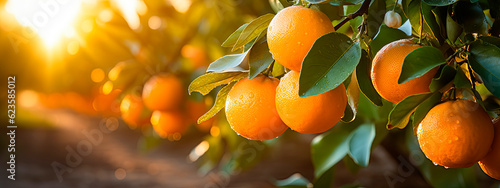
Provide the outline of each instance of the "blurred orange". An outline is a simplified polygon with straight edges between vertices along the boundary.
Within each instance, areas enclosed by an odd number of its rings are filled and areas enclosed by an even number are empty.
[[[92,104],[95,111],[104,116],[118,116],[120,115],[119,102],[117,99],[119,95],[120,95],[122,91],[118,89],[114,89],[116,90],[112,90],[109,94],[105,94],[101,92],[95,97]]]
[[[182,134],[187,130],[188,126],[185,115],[178,111],[153,111],[152,115],[150,120],[153,127],[160,137],[165,138],[173,138],[173,140],[179,140]]]
[[[144,103],[149,109],[154,110],[173,110],[178,109],[182,101],[183,103],[185,93],[187,92],[187,88],[184,88],[182,81],[173,74],[159,74],[151,78],[145,83],[143,91],[142,96]]]
[[[209,65],[208,56],[204,49],[198,46],[190,45],[189,44],[184,46],[183,47],[181,51],[181,55],[186,58],[189,59],[192,64],[194,68],[206,67]]]
[[[187,112],[190,123],[194,123],[199,130],[205,132],[209,132],[212,126],[214,121],[214,117],[213,117],[206,121],[199,124],[197,122],[198,118],[202,116],[204,114],[209,110],[209,108],[204,101],[196,101],[188,100],[186,104]]]
[[[120,106],[120,110],[122,119],[128,124],[130,128],[135,129],[136,127],[145,125],[149,124],[150,116],[151,116],[151,112],[147,110],[144,106],[142,99],[139,95],[135,94],[127,94],[123,99]]]

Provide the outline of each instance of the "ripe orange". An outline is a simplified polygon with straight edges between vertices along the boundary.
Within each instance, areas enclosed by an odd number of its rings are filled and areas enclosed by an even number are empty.
[[[485,157],[489,150],[493,140],[494,132],[493,125],[488,114],[476,103],[469,100],[462,100],[448,101],[437,105],[430,110],[419,125],[417,131],[417,136],[420,147],[424,153],[434,164],[438,164],[450,168],[464,168],[469,167]]]
[[[150,119],[150,111],[148,114],[146,111],[141,97],[135,94],[127,94],[123,99],[120,106],[121,116],[125,123],[126,122],[131,128],[135,128],[138,126],[140,126],[148,124]]]
[[[324,13],[316,10],[299,6],[291,6],[279,11],[269,24],[267,35],[267,40],[270,51],[276,61],[288,68],[295,71],[300,72],[303,59],[306,56],[316,39],[327,33],[334,32],[334,28],[329,19]]]
[[[120,95],[122,91],[118,89],[113,89],[110,93],[106,94],[102,93],[97,94],[92,103],[92,105],[95,111],[100,114],[106,116],[118,116],[120,115],[120,111],[119,107],[120,103],[117,99],[119,95]]]
[[[394,103],[398,103],[405,98],[410,95],[428,92],[430,92],[429,86],[432,79],[438,69],[436,68],[432,70],[420,77],[411,80],[402,84],[398,84],[398,80],[401,72],[404,59],[409,53],[421,46],[408,39],[397,40],[384,46],[376,55],[373,60],[371,72],[371,76],[372,82],[375,88],[380,95],[387,100]]]
[[[142,96],[144,103],[149,109],[154,110],[170,110],[177,109],[183,100],[185,91],[183,84],[181,80],[175,76],[171,74],[161,74],[154,76],[147,81],[144,86]]]
[[[212,126],[214,119],[215,118],[212,118],[200,124],[197,123],[198,118],[202,116],[204,114],[209,110],[208,106],[206,105],[204,101],[199,101],[201,102],[188,100],[186,104],[190,121],[191,122],[195,124],[197,128],[201,131],[208,132]]]
[[[179,137],[187,130],[188,126],[185,116],[181,112],[175,111],[153,111],[152,115],[150,120],[153,127],[160,137],[165,138],[166,138],[170,136],[181,138]]]
[[[493,143],[490,151],[480,162],[479,160],[479,164],[482,170],[491,177],[500,180],[500,123],[500,119],[496,119],[494,123],[494,129],[495,134]]]
[[[346,90],[343,84],[334,89],[319,95],[301,98],[298,94],[299,86],[299,77],[300,73],[295,71],[289,71],[281,80],[276,92],[276,102],[277,110],[281,118],[291,129],[304,134],[311,134],[325,132],[334,126],[342,117],[347,104],[347,99]]]
[[[229,92],[227,97],[225,109],[227,119],[232,129],[237,133],[246,138],[253,140],[267,140],[275,138],[283,133],[287,128],[287,127],[280,118],[276,110],[275,99],[277,85],[278,87],[279,80],[275,78],[271,78],[261,75],[260,75],[252,79],[245,78],[236,83]]]
[[[191,64],[196,68],[205,67],[207,67],[209,63],[208,61],[208,57],[206,53],[203,49],[203,48],[193,45],[188,45],[190,44],[183,46],[181,52],[182,56],[190,60]]]

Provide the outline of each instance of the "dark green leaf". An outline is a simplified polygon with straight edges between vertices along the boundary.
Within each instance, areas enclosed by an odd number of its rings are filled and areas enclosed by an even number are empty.
[[[249,74],[249,78],[251,79],[255,77],[272,63],[274,60],[271,53],[270,54],[269,49],[266,41],[255,45],[252,49],[249,56],[249,65],[250,69]]]
[[[214,106],[207,112],[198,119],[197,122],[199,124],[203,122],[208,120],[214,116],[221,110],[225,107],[227,96],[229,92],[236,82],[233,82],[225,86],[218,92]]]
[[[447,36],[449,40],[453,43],[457,40],[458,37],[462,34],[463,30],[463,29],[457,22],[453,20],[450,14],[447,14],[446,22],[446,26]]]
[[[249,23],[246,23],[241,26],[235,31],[223,42],[222,46],[225,47],[233,47],[238,39],[242,32],[245,27],[247,27]]]
[[[375,56],[377,52],[387,44],[394,41],[401,39],[407,38],[408,36],[402,31],[398,29],[392,28],[385,25],[381,25],[379,31],[372,41],[369,43],[373,58]]]
[[[495,96],[500,97],[500,48],[491,44],[487,43],[482,43],[478,41],[471,44],[470,49],[471,54],[469,56],[469,61],[472,68],[476,73],[480,75],[487,89]]]
[[[402,0],[403,10],[403,11],[405,15],[409,20],[414,32],[417,33],[419,32],[420,26],[420,0]]]
[[[382,25],[386,11],[386,2],[383,0],[375,0],[377,1],[372,1],[368,10],[367,25],[367,35],[371,38],[373,39],[374,37],[378,32],[380,25]]]
[[[500,39],[499,37],[487,36],[480,36],[482,37],[478,37],[478,41],[479,40],[486,42],[490,44],[492,44],[500,48]]]
[[[440,76],[437,78],[433,78],[429,86],[430,91],[433,92],[440,90],[442,88],[452,81],[454,79],[456,72],[456,70],[452,67],[448,65],[446,65],[441,68]]]
[[[299,94],[301,97],[314,96],[326,92],[335,88],[341,84],[353,71],[359,62],[361,55],[361,49],[358,43],[353,41],[346,35],[340,33],[333,32],[324,35],[317,39],[304,59],[299,80]]]
[[[457,72],[454,79],[454,84],[456,88],[463,88],[467,89],[472,87],[471,81],[469,79],[465,74],[463,69],[462,68],[458,68]]]
[[[343,6],[332,6],[331,4],[323,3],[325,4],[321,4],[313,5],[319,8],[317,9],[319,10],[325,14],[331,20],[337,20],[342,19],[344,15],[344,11]]]
[[[243,53],[226,55],[218,59],[210,64],[207,70],[207,72],[220,72],[225,70],[231,68],[235,67],[246,61],[248,61],[248,55],[250,51],[250,50]]]
[[[216,87],[220,85],[226,84],[235,81],[237,81],[247,76],[247,72],[243,72],[235,72],[213,73],[207,73],[199,77],[192,81],[188,88],[189,93],[196,92],[194,91],[201,93],[202,95],[206,95]]]
[[[437,7],[432,7],[424,3],[421,3],[421,10],[423,18],[423,34],[424,34],[429,37],[430,41],[432,42],[434,46],[440,46],[441,42],[443,41],[443,37],[441,35],[440,28],[436,18],[434,14],[433,15],[433,10]]]
[[[372,144],[375,137],[375,126],[372,122],[367,124],[363,124],[358,127],[351,135],[351,137],[349,143],[349,154],[352,159],[358,164],[365,167],[368,166],[370,157],[371,149]]]
[[[266,14],[264,15],[259,17],[250,22],[243,30],[237,41],[233,47],[233,51],[242,47],[256,38],[260,33],[266,29],[274,16],[273,14]]]
[[[412,123],[414,127],[414,131],[417,130],[418,126],[423,119],[431,108],[433,108],[436,104],[440,102],[442,93],[436,92],[429,98],[419,105],[416,109],[413,115]]]
[[[389,119],[387,125],[387,129],[391,129],[396,128],[402,129],[405,128],[409,121],[411,115],[419,105],[433,95],[432,93],[423,93],[421,94],[411,95],[407,97],[397,104],[390,113],[389,115]]]
[[[347,155],[349,148],[349,137],[350,133],[349,126],[341,124],[335,127],[331,130],[318,136],[313,139],[311,149],[313,166],[314,164],[315,177],[320,177],[328,170],[334,165]]]
[[[382,99],[374,87],[371,80],[370,73],[371,68],[370,61],[367,56],[367,52],[363,50],[361,58],[359,63],[356,69],[356,76],[358,80],[358,83],[360,91],[374,104],[378,106],[382,106]]]
[[[459,0],[422,0],[429,5],[434,6],[447,6],[452,4],[458,1]]]
[[[430,46],[424,46],[419,48],[418,48],[408,54],[405,58],[402,66],[402,70],[400,76],[398,80],[398,84],[402,84],[408,81],[421,76],[433,69],[441,65],[446,63],[446,60],[440,50],[434,47]]]
[[[279,180],[275,182],[275,185],[281,188],[307,188],[310,183],[309,180],[308,180],[300,174],[298,173],[296,173],[286,179],[282,180]]]
[[[472,3],[468,1],[458,1],[453,7],[453,12],[454,17],[458,24],[462,25],[466,33],[472,33],[487,34],[488,26],[483,10],[479,3]]]

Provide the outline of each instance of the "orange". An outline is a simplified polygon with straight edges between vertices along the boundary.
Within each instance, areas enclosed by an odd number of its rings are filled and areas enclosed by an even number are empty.
[[[121,116],[124,122],[126,122],[131,128],[135,128],[139,126],[145,125],[149,123],[150,116],[151,114],[147,112],[146,111],[144,107],[143,101],[141,97],[135,94],[127,94],[123,99],[120,106]]]
[[[122,91],[118,89],[114,89],[109,93],[108,94],[100,93],[95,97],[92,103],[92,105],[95,111],[100,114],[106,116],[120,116],[119,101],[117,101],[118,96],[120,95]]]
[[[434,163],[449,168],[466,168],[471,166],[485,157],[489,150],[493,140],[494,132],[494,128],[489,116],[480,105],[469,100],[461,100],[447,101],[437,105],[430,110],[421,122],[417,130],[417,136],[420,147],[426,156]]]
[[[203,49],[203,48],[197,46],[191,45],[188,44],[188,45],[183,46],[181,51],[181,55],[186,58],[189,59],[192,64],[195,68],[206,67],[208,66],[209,62],[208,63],[208,58],[206,53]]]
[[[495,134],[493,143],[490,151],[480,162],[479,160],[479,164],[482,170],[491,177],[500,180],[500,123],[500,119],[496,119],[494,123],[494,130]]]
[[[225,107],[226,117],[231,127],[235,132],[248,139],[255,140],[267,140],[275,138],[282,134],[287,128],[287,127],[280,118],[276,110],[275,99],[277,85],[278,87],[279,80],[275,78],[271,78],[261,75],[260,75],[252,79],[244,78],[235,84],[228,94]]]
[[[194,101],[188,100],[186,104],[190,121],[191,122],[195,124],[197,128],[201,131],[208,132],[212,126],[214,119],[215,118],[210,118],[210,119],[200,124],[197,123],[198,118],[199,118],[206,113],[209,109],[205,103],[204,101]]]
[[[398,84],[398,80],[400,75],[405,57],[414,50],[422,46],[414,43],[414,42],[408,39],[403,39],[389,43],[384,46],[376,55],[373,60],[371,72],[371,76],[372,82],[375,88],[380,95],[387,100],[394,103],[398,103],[399,102],[408,96],[421,93],[430,92],[429,85],[437,71],[437,68],[433,69],[420,77],[413,79],[402,84]]]
[[[276,92],[276,102],[277,110],[281,118],[291,129],[304,134],[311,134],[325,132],[334,126],[342,117],[347,104],[347,99],[346,90],[343,84],[340,85],[336,88],[324,93],[318,95],[301,98],[298,94],[299,88],[299,77],[300,73],[295,71],[289,71],[281,80]]]
[[[151,117],[150,121],[155,131],[156,132],[157,132],[160,137],[165,138],[170,137],[179,138],[180,140],[180,136],[186,131],[188,127],[188,123],[186,121],[185,115],[177,111],[154,111],[151,116]],[[174,139],[177,140],[179,139]]]
[[[284,66],[292,70],[299,72],[301,69],[302,62],[316,40],[323,35],[334,31],[334,28],[329,19],[324,13],[316,10],[299,6],[290,6],[278,12],[274,18],[270,22],[267,33],[267,40],[270,52],[275,60]]]
[[[149,109],[154,110],[170,110],[177,109],[180,105],[184,98],[185,89],[181,80],[175,76],[171,74],[161,74],[154,76],[147,81],[144,86],[142,96],[144,103]]]

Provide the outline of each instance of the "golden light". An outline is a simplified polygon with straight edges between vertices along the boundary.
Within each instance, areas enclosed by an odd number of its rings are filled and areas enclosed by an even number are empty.
[[[191,152],[188,157],[189,159],[190,160],[194,162],[195,161],[200,157],[207,152],[210,146],[211,145],[207,142],[209,141],[203,141],[195,147]]]
[[[15,16],[16,20],[22,25],[28,27],[37,33],[48,47],[53,47],[61,38],[66,31],[72,28],[75,21],[81,9],[82,1],[80,0],[63,1],[49,0],[41,0],[37,1],[29,0],[8,0],[5,6],[7,12]]]
[[[175,10],[181,13],[186,13],[189,9],[192,3],[192,1],[190,0],[170,0],[171,5],[173,6]]]
[[[156,16],[151,16],[153,17],[150,17],[148,21],[148,25],[151,29],[155,30],[159,29],[162,25],[162,21],[160,17]]]
[[[23,90],[25,91],[21,91],[19,95],[19,102],[20,106],[27,108],[29,108],[33,107],[38,104],[39,100],[38,94],[34,91],[30,90]]]
[[[68,43],[67,46],[67,51],[70,55],[74,55],[79,51],[80,45],[78,41],[72,41]]]
[[[140,28],[140,21],[138,13],[139,8],[139,0],[112,0],[112,4],[118,9],[126,21],[130,28],[136,30]]]
[[[113,89],[113,83],[111,81],[107,81],[102,87],[102,91],[104,95],[106,95],[110,94]]]
[[[97,69],[93,69],[91,73],[91,80],[96,83],[98,83],[104,80],[105,76],[105,74],[103,70],[99,68],[95,68]]]
[[[122,101],[120,105],[120,110],[121,112],[125,112],[129,110],[131,103],[131,102],[130,98],[126,97],[122,100]]]

